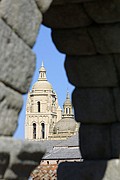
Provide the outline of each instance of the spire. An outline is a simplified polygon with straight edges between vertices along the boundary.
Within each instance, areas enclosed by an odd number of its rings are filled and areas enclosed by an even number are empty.
[[[39,76],[38,80],[41,81],[46,81],[47,80],[46,75],[46,68],[45,70],[43,60],[41,66],[41,67],[39,71]]]
[[[67,90],[66,99],[63,105],[64,113],[63,114],[64,118],[65,116],[69,117],[67,116],[72,117],[73,117],[72,106],[71,99],[70,101],[70,96],[68,90],[67,88]]]
[[[67,90],[66,100],[69,99],[70,99],[70,94],[69,96],[68,87]]]
[[[44,64],[42,60],[42,64],[41,67],[44,67]]]

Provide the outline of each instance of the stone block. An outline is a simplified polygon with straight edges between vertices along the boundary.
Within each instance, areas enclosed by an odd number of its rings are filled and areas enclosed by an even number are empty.
[[[33,0],[8,0],[1,0],[0,7],[0,17],[4,19],[4,20],[18,35],[19,36],[30,46],[32,47],[34,45],[38,32],[40,24],[42,20],[42,16],[36,4]]]
[[[72,29],[66,30],[68,29],[62,29],[52,30],[52,34],[53,42],[54,42],[56,46],[59,51],[68,55],[92,55],[96,54],[96,50],[94,45],[90,37],[86,28],[81,28],[77,29]]]
[[[120,88],[113,88],[113,92],[114,104],[116,116],[117,122],[120,122]]]
[[[0,140],[1,144],[0,148],[0,152],[8,152],[10,156],[9,164],[4,176],[4,179],[12,179],[10,180],[17,179],[27,179],[29,176],[32,170],[37,166],[38,166],[45,152],[45,148],[41,146],[38,142],[31,142],[25,141],[23,142],[19,140],[15,140],[9,137],[1,137]]]
[[[106,159],[107,160],[111,158],[112,158],[111,141],[111,133],[110,135],[111,126],[109,125],[99,125],[83,124],[81,123],[79,134],[80,148],[81,154],[83,159],[86,160],[102,160]]]
[[[66,56],[65,67],[70,84],[71,82],[74,86],[79,87],[117,87],[119,86],[118,83],[116,67],[113,60],[113,56],[109,55],[98,55],[94,56]]]
[[[92,22],[92,20],[88,17],[81,4],[69,4],[66,6],[67,5],[55,6],[51,6],[45,14],[44,13],[43,20],[43,24],[49,27],[54,28],[60,29],[69,28],[74,28],[87,26],[91,24]]]
[[[113,57],[116,68],[117,73],[119,80],[120,78],[120,54],[113,54]]]
[[[0,51],[0,81],[4,82],[7,86],[9,86],[18,91],[22,93],[26,93],[28,91],[32,78],[35,67],[35,56],[32,51],[7,25],[1,20],[0,21],[0,40],[1,44]]]
[[[104,161],[92,161],[74,162],[69,162],[61,163],[58,168],[58,175],[57,179],[60,180],[74,180],[72,179],[79,180],[119,180],[120,176],[120,160],[118,159],[114,159],[116,160],[111,160],[107,161],[103,160]]]
[[[15,131],[17,127],[18,123],[18,115],[20,110],[22,106],[22,96],[20,94],[13,90],[5,86],[4,84],[0,83],[0,125],[1,123],[0,130],[0,135],[3,135],[8,136],[13,135],[13,134]]]
[[[59,5],[64,4],[68,4],[73,3],[71,4],[75,3],[79,3],[90,2],[96,1],[94,0],[53,0],[52,6],[53,5]]]
[[[116,122],[117,121],[116,117],[114,100],[113,96],[113,92],[111,89],[107,88],[84,88],[78,89],[76,88],[73,93],[72,98],[72,100],[75,112],[75,117],[76,121],[84,123],[92,123],[99,124]]]
[[[101,54],[118,53],[120,53],[120,32],[119,34],[120,30],[120,23],[114,23],[114,24],[98,25],[92,26],[89,28],[88,29],[89,34],[91,37],[96,48],[96,51]]]
[[[44,13],[49,7],[53,0],[35,0],[41,12]]]
[[[4,174],[7,168],[8,168],[9,160],[9,153],[5,152],[5,150],[1,152],[0,150],[0,179],[3,179]]]
[[[103,180],[114,180],[112,179],[116,180],[119,180],[120,178],[120,160],[118,159],[113,159],[115,160],[111,160],[107,162],[106,172],[105,172]]]
[[[107,0],[103,2],[104,1],[98,0],[91,3],[92,2],[85,2],[84,5],[86,11],[91,18],[97,23],[113,23],[120,22],[120,2],[117,0],[113,0],[111,1]]]
[[[111,137],[112,151],[112,157],[115,158],[120,158],[120,142],[119,144],[120,140],[120,123],[114,123],[113,125],[112,123],[111,130]]]

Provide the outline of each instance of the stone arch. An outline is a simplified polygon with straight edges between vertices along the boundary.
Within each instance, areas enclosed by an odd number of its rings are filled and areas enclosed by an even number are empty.
[[[74,1],[62,0],[54,1],[49,10],[44,15],[44,19],[43,23],[52,28],[52,37],[55,44],[59,51],[66,54],[65,67],[69,81],[76,87],[73,93],[73,103],[76,116],[76,120],[81,122],[80,133],[80,143],[83,159],[104,160],[104,162],[89,162],[89,167],[93,167],[94,171],[97,170],[101,172],[100,177],[94,179],[102,179],[107,164],[107,169],[113,167],[112,171],[109,171],[111,179],[115,179],[114,174],[116,163],[119,170],[119,163],[114,160],[110,162],[108,159],[115,158],[119,158],[120,149],[119,145],[120,129],[119,100],[120,72],[120,65],[119,61],[120,57],[120,29],[119,25],[120,19],[120,15],[119,11],[120,7],[119,1],[110,1],[78,0]],[[0,0],[0,25],[1,29],[0,34],[1,43],[0,52],[1,52],[0,61],[2,65],[0,71],[0,78],[1,106],[0,106],[2,115],[1,116],[2,127],[0,132],[2,136],[10,136],[14,134],[17,126],[17,118],[22,105],[22,94],[27,92],[30,84],[35,67],[35,57],[31,49],[33,47],[38,32],[39,26],[42,21],[42,14],[49,6],[51,1],[29,0],[30,1],[23,0],[19,1],[7,0]],[[13,164],[10,164],[9,160],[7,161],[6,170],[9,166],[9,170],[2,173],[1,178],[6,179],[13,178],[19,174],[19,178],[28,177],[30,172],[21,175],[12,169]],[[18,147],[17,141],[5,137],[3,149],[7,149],[8,145],[8,141],[14,144],[14,152],[16,146],[17,152],[22,147],[26,149],[26,145],[23,141]],[[90,174],[96,175],[93,172],[86,172],[84,168],[87,162],[84,163],[82,170],[83,179]],[[19,157],[25,158],[20,150],[15,159]],[[9,149],[8,156],[11,156],[13,149]],[[103,169],[100,169],[99,163],[103,163],[102,165]],[[37,152],[39,146],[34,144]],[[38,160],[34,159],[35,163],[30,163],[33,164],[38,163]],[[43,155],[42,150],[41,150],[39,158]],[[28,152],[27,158],[32,158],[28,155],[32,152]],[[34,155],[35,151],[31,148]],[[73,176],[78,174],[74,172]],[[118,171],[116,176],[119,177]],[[32,144],[28,144],[32,148]],[[65,171],[62,175],[66,175]],[[67,168],[67,172],[70,172]],[[107,177],[107,172],[105,174]]]

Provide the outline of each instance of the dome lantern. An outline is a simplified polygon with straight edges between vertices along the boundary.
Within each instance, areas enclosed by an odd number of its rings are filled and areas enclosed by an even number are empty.
[[[39,71],[39,76],[38,81],[47,81],[46,73],[46,69],[44,67],[43,60],[42,63],[41,67]]]
[[[40,69],[39,72],[39,77],[37,82],[33,85],[32,90],[38,90],[36,91],[41,90],[51,90],[52,92],[52,86],[48,81],[46,75],[46,70],[44,66],[43,61]]]

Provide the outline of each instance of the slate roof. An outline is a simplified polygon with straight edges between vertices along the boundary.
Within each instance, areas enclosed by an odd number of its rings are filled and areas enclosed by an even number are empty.
[[[45,155],[43,159],[45,160],[49,160],[56,159],[54,160],[61,159],[65,159],[63,160],[68,159],[80,159],[81,157],[80,150],[79,152],[79,147],[77,148],[57,148],[56,150],[56,148],[52,150],[49,154]]]
[[[71,137],[66,140],[62,141],[55,146],[62,146],[60,147],[65,146],[72,146],[70,147],[75,146],[79,146],[78,133],[75,133],[77,134]]]
[[[80,159],[81,157],[80,151],[79,148],[78,133],[77,134],[71,137],[66,140],[48,140],[40,142],[42,144],[46,147],[47,151],[44,157],[43,158],[44,160],[61,159]]]

